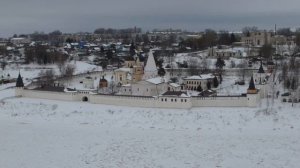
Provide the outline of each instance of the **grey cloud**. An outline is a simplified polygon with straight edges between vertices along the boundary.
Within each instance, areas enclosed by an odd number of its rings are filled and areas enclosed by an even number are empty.
[[[246,25],[256,25],[265,28],[269,28],[276,23],[283,26],[297,26],[297,19],[300,15],[297,8],[300,4],[299,0],[288,0],[284,1],[280,0],[210,0],[187,0],[183,1],[175,0],[87,0],[22,0],[6,0],[0,3],[0,36],[7,36],[16,33],[30,33],[36,30],[48,32],[57,29],[59,29],[64,32],[91,31],[98,27],[129,27],[138,26],[145,29],[160,28],[181,28],[191,30],[202,30],[209,27],[217,29],[238,29]]]

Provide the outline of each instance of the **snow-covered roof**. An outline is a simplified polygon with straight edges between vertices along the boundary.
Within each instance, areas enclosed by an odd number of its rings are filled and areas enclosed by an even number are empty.
[[[153,84],[160,84],[165,82],[165,79],[161,77],[155,77],[157,78],[153,78],[146,80],[146,81]]]
[[[183,93],[179,96],[182,97],[191,97],[187,95],[188,94]]]
[[[130,87],[132,85],[130,84],[126,84],[122,85],[122,87]]]
[[[204,74],[202,75],[201,75],[197,76],[199,75],[191,76],[183,79],[188,80],[202,80],[214,78],[215,77],[211,74]]]
[[[169,85],[173,87],[180,87],[180,85],[176,83],[170,83]]]
[[[129,72],[132,70],[129,68],[120,68],[115,70],[116,71]]]

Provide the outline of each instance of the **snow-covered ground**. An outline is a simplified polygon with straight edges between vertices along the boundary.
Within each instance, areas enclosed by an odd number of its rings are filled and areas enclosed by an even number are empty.
[[[147,168],[153,167],[198,168],[205,167],[242,168],[275,168],[279,167],[298,168],[300,163],[300,114],[299,110],[300,104],[296,104],[292,108],[290,103],[282,104],[276,100],[274,108],[267,111],[266,102],[261,103],[258,108],[196,108],[188,110],[164,109],[153,109],[97,105],[80,102],[64,102],[13,97],[13,89],[0,90],[0,168],[52,168],[56,167],[75,168],[138,168],[142,167]]]
[[[19,72],[21,73],[23,78],[26,79],[26,78],[31,79],[39,76],[39,73],[43,70],[47,70],[52,69],[54,70],[56,75],[59,75],[60,73],[58,68],[57,65],[53,64],[47,65],[28,64],[24,65],[10,65],[6,67],[4,71],[0,70],[0,75],[3,75],[5,78],[9,74],[11,78],[17,78]],[[68,64],[70,64],[74,65],[75,69],[75,70],[74,74],[78,74],[83,73],[94,71],[102,71],[102,67],[97,66],[93,65],[80,61],[72,61]]]

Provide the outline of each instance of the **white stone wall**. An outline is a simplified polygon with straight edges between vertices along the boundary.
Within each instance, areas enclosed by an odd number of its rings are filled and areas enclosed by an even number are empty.
[[[244,107],[248,106],[247,99],[247,97],[193,97],[192,99],[192,103],[193,107]]]
[[[184,109],[188,109],[193,107],[192,104],[191,98],[174,97],[159,97],[157,100],[157,102],[156,107],[161,108],[173,108]]]
[[[247,97],[186,97],[188,98],[180,97],[169,97],[165,96],[159,97],[153,97],[131,96],[105,95],[97,95],[89,94],[89,92],[72,93],[56,92],[41,91],[31,90],[24,90],[20,88],[16,88],[16,96],[21,96],[30,98],[45,99],[55,100],[70,101],[83,101],[83,98],[85,98],[90,102],[96,104],[114,105],[121,106],[143,107],[150,108],[167,108],[188,109],[194,107],[256,107],[257,103],[259,99],[259,94],[247,94]]]
[[[68,101],[74,101],[76,100],[72,94],[73,93],[56,92],[41,91],[33,90],[28,90],[24,89],[22,92],[22,97],[34,98],[41,99],[59,100]]]
[[[256,107],[260,98],[260,95],[258,94],[247,94],[247,106],[250,107]]]
[[[142,83],[132,84],[132,95],[136,95],[136,96],[140,95],[145,96],[157,96],[161,94],[167,90],[167,84],[165,83],[157,84],[157,85],[145,82]]]

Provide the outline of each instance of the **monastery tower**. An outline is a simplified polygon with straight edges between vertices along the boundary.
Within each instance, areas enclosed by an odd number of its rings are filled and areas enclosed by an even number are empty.
[[[150,50],[148,54],[148,57],[146,65],[144,69],[144,73],[143,80],[145,80],[157,77],[158,72],[152,50]]]

